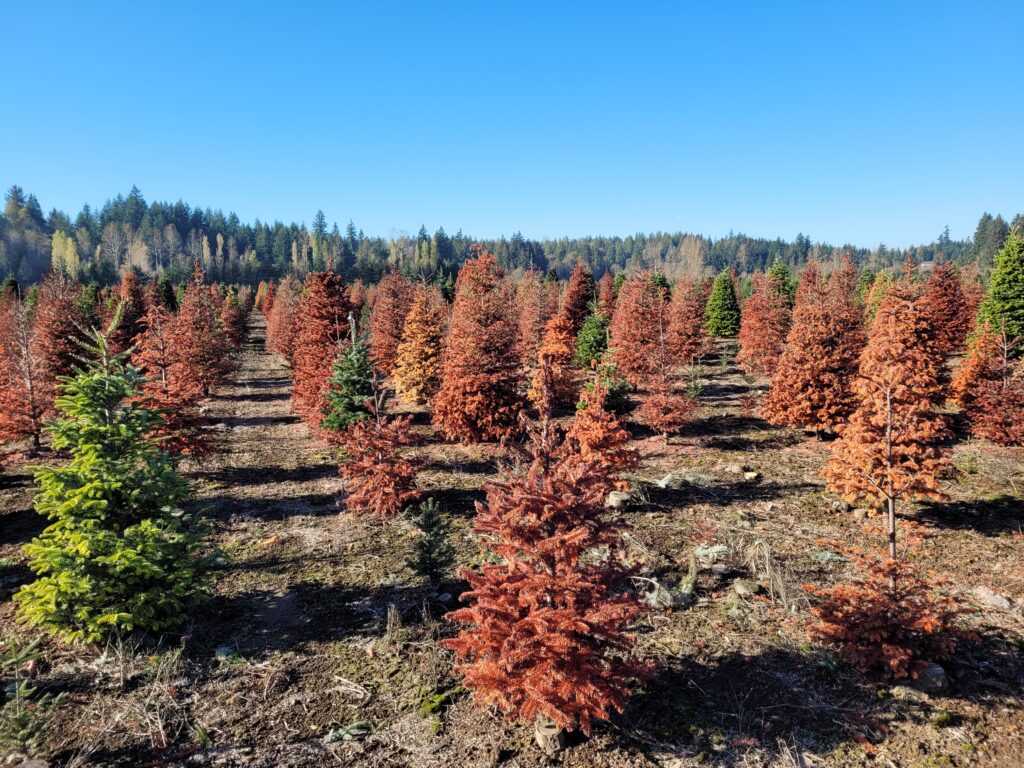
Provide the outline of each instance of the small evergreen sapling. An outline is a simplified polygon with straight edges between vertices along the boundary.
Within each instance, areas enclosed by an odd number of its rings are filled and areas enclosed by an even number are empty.
[[[419,535],[414,541],[413,548],[408,560],[409,567],[415,572],[425,577],[433,584],[438,584],[454,561],[455,553],[449,541],[450,527],[441,515],[440,507],[436,500],[432,497],[420,502],[413,516],[413,522]]]
[[[732,337],[737,335],[740,325],[740,309],[736,293],[733,275],[729,270],[723,270],[715,280],[704,315],[704,323],[707,333],[712,336]]]
[[[578,334],[573,362],[578,367],[584,369],[591,369],[601,360],[608,347],[608,330],[611,317],[599,308],[595,306],[584,322]]]
[[[335,362],[328,383],[327,405],[321,427],[334,433],[344,429],[358,421],[368,418],[371,412],[367,402],[374,397],[374,375],[373,366],[365,340],[353,334],[352,341],[341,353]]]
[[[110,355],[105,335],[95,331],[86,351],[93,359],[74,376],[66,379],[56,405],[64,417],[50,425],[55,450],[68,450],[71,458],[63,464],[36,470],[36,511],[52,521],[25,549],[37,578],[14,595],[23,618],[71,640],[95,641],[116,632],[138,630],[161,631],[185,621],[187,610],[205,597],[207,558],[200,555],[206,528],[199,517],[178,508],[189,492],[168,455],[147,438],[161,417],[137,403],[142,374],[119,357]]]

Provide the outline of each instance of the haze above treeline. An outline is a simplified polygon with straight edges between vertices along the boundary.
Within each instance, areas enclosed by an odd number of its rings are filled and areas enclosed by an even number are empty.
[[[183,203],[147,202],[137,186],[95,209],[86,204],[75,215],[54,209],[46,213],[36,196],[17,185],[8,187],[0,223],[0,277],[11,275],[24,284],[36,282],[57,258],[83,281],[113,283],[126,268],[145,274],[186,274],[197,259],[213,279],[229,282],[250,282],[326,268],[329,263],[348,278],[374,282],[391,267],[423,279],[450,282],[475,241],[491,248],[505,268],[513,272],[533,268],[565,278],[576,262],[581,260],[596,274],[642,268],[656,269],[668,277],[706,275],[734,267],[741,275],[767,269],[776,260],[795,270],[813,258],[828,267],[849,253],[858,265],[879,269],[902,262],[909,254],[920,263],[946,259],[961,264],[976,262],[982,273],[987,272],[1011,228],[1024,229],[1024,215],[1016,213],[1009,221],[999,214],[981,213],[973,238],[952,240],[947,226],[930,242],[903,249],[820,243],[800,232],[791,240],[732,234],[718,239],[685,232],[532,239],[518,233],[498,239],[474,238],[470,232],[421,229],[416,235],[368,236],[351,221],[341,226],[317,210],[309,223],[242,222],[236,214]]]

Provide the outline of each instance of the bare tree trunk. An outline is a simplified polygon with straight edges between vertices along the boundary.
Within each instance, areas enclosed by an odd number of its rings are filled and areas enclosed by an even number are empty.
[[[897,555],[896,522],[896,503],[894,498],[888,496],[887,500],[888,516],[888,543],[889,555],[891,559],[895,559]]]
[[[565,734],[563,730],[557,726],[554,722],[543,716],[538,716],[535,722],[535,738],[538,744],[541,748],[548,756],[552,756],[564,749],[566,744]]]

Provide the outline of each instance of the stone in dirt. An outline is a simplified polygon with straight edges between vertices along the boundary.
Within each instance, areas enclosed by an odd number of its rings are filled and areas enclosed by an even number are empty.
[[[685,483],[685,479],[673,474],[668,474],[656,482],[657,486],[662,489],[669,489],[673,490],[681,488]]]
[[[733,591],[740,597],[752,597],[756,595],[760,589],[759,585],[751,581],[743,579],[739,579],[733,582]]]
[[[984,606],[998,610],[1010,610],[1012,607],[1012,603],[1007,597],[1000,594],[985,586],[978,586],[972,589],[972,594],[976,600]]]
[[[912,684],[915,689],[928,694],[939,694],[944,692],[950,688],[950,682],[948,676],[944,668],[935,663],[929,663],[919,674],[914,680]]]
[[[620,509],[626,506],[629,502],[631,498],[631,494],[629,492],[621,491],[611,491],[608,495],[605,502],[605,508]]]

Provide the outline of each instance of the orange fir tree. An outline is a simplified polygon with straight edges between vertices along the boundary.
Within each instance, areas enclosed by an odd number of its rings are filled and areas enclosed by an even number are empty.
[[[110,332],[108,339],[111,354],[117,354],[123,352],[129,348],[133,339],[142,331],[142,320],[146,310],[146,303],[141,283],[134,271],[128,271],[122,277],[118,292],[118,301],[114,303],[116,308],[120,313],[120,320],[116,327]]]
[[[848,423],[839,428],[839,439],[833,444],[831,457],[822,473],[830,489],[851,501],[868,500],[887,509],[889,557],[896,558],[896,507],[901,498],[942,498],[938,475],[949,464],[939,444],[948,435],[945,418],[936,413],[936,407],[943,397],[939,368],[931,349],[930,329],[916,306],[906,281],[899,281],[890,290],[877,312],[861,359],[855,389],[857,405]]]
[[[735,361],[750,375],[770,378],[777,368],[788,334],[791,317],[788,299],[778,278],[758,271],[753,278],[753,292],[743,305],[738,339],[740,349]]]
[[[286,276],[275,291],[275,296],[268,315],[265,343],[267,350],[279,354],[290,366],[294,353],[295,340],[298,330],[298,312],[302,289],[301,284],[293,276]]]
[[[80,305],[82,293],[81,285],[60,268],[50,272],[39,285],[36,294],[36,303],[33,315],[34,331],[32,335],[32,357],[40,364],[42,373],[41,384],[44,389],[42,396],[47,405],[48,413],[52,413],[57,384],[61,377],[69,375],[78,363],[86,320]]]
[[[525,369],[530,370],[535,366],[537,359],[537,351],[542,343],[547,323],[558,309],[558,287],[556,282],[545,280],[539,271],[531,269],[525,271],[516,288],[516,304],[519,309],[519,354]]]
[[[297,310],[297,325],[292,362],[293,375],[292,403],[294,411],[311,426],[320,427],[327,404],[328,381],[333,363],[348,340],[351,307],[344,282],[340,275],[328,271],[308,273]]]
[[[980,439],[986,439],[1001,445],[1024,445],[1024,372],[1019,361],[1015,360],[1014,349],[1005,332],[994,332],[987,321],[971,342],[970,350],[952,382],[952,388],[955,398],[966,410],[971,435]]]
[[[223,381],[234,368],[234,359],[231,354],[231,346],[220,319],[220,306],[223,300],[213,286],[205,286],[205,276],[197,260],[192,278],[188,284],[172,329],[172,351],[175,361],[175,376],[183,382],[198,384],[204,395],[209,395],[213,386]]]
[[[637,271],[624,282],[617,297],[615,311],[609,327],[612,355],[615,364],[634,386],[641,386],[648,377],[661,371],[664,361],[659,358],[659,352],[664,345],[667,326],[667,309],[664,291],[655,281],[652,273],[648,271]]]
[[[539,410],[569,406],[576,400],[578,387],[576,371],[572,365],[572,361],[575,350],[575,340],[570,319],[567,314],[560,312],[548,320],[543,341],[538,350],[537,369],[528,393],[530,399]]]
[[[640,421],[653,430],[663,435],[667,439],[672,434],[678,433],[690,419],[696,406],[693,399],[677,392],[672,380],[665,371],[651,377],[648,381],[646,394],[637,412]]]
[[[816,431],[832,429],[846,420],[857,403],[852,387],[864,338],[862,315],[845,281],[838,280],[829,286],[823,281],[819,266],[813,261],[808,263],[800,279],[791,327],[763,407],[765,417],[773,424],[782,424]]]
[[[396,363],[406,318],[412,306],[414,287],[408,278],[396,272],[388,272],[381,278],[375,293],[370,326],[370,347],[371,355],[378,370],[386,377],[391,377]]]
[[[939,355],[947,355],[961,351],[973,326],[977,305],[972,307],[963,290],[963,284],[955,266],[949,262],[942,262],[935,266],[918,300],[919,309],[932,331],[934,347]]]
[[[52,407],[54,382],[45,380],[45,372],[42,360],[35,351],[39,348],[34,339],[36,328],[28,311],[15,289],[0,289],[0,377],[0,442],[30,439],[35,450],[40,448],[44,417]]]
[[[615,282],[610,271],[605,271],[597,285],[597,302],[598,310],[604,314],[609,318],[613,317],[616,299],[614,286]]]
[[[575,338],[590,312],[590,305],[594,298],[594,284],[593,277],[589,269],[581,262],[577,262],[570,275],[559,311],[566,319],[571,335]]]
[[[426,403],[436,392],[440,383],[441,364],[447,320],[447,306],[437,287],[421,285],[415,288],[412,306],[406,318],[393,376],[396,392],[403,400],[416,404]]]
[[[518,351],[518,324],[513,305],[514,288],[505,277],[494,256],[483,247],[473,244],[474,257],[463,263],[457,279],[447,341],[442,363],[441,384],[434,401],[433,421],[448,439],[474,442],[508,438],[519,429],[524,400],[519,388],[522,372]]]
[[[671,303],[668,311],[667,344],[674,361],[678,365],[687,365],[692,363],[694,358],[704,353],[710,344],[704,325],[704,312],[710,296],[712,285],[711,280],[697,280],[682,276],[673,287]]]
[[[634,468],[639,460],[637,452],[627,447],[631,435],[623,427],[614,413],[608,410],[605,405],[608,397],[608,387],[596,372],[593,380],[583,391],[573,419],[565,434],[572,454],[578,456],[580,460],[594,465],[594,471],[604,477],[606,485],[613,485],[613,480],[619,473]]]
[[[448,618],[463,627],[457,636],[443,643],[457,654],[456,669],[481,706],[494,706],[509,718],[535,723],[539,741],[560,729],[578,729],[589,734],[594,720],[607,720],[614,711],[623,711],[631,691],[650,669],[630,657],[634,642],[630,628],[642,609],[628,588],[629,569],[623,554],[623,521],[603,506],[605,487],[598,469],[566,450],[556,450],[553,426],[545,419],[533,441],[533,461],[526,474],[486,486],[487,503],[478,503],[475,531],[491,555],[479,569],[461,569],[471,588],[460,597],[466,606],[449,614]]]
[[[400,448],[413,442],[410,430],[412,416],[388,416],[385,412],[385,398],[383,390],[376,388],[373,399],[368,404],[369,418],[356,421],[338,436],[346,458],[338,470],[345,481],[344,505],[349,511],[367,513],[381,520],[392,518],[420,496],[415,483],[419,462],[399,454]]]

